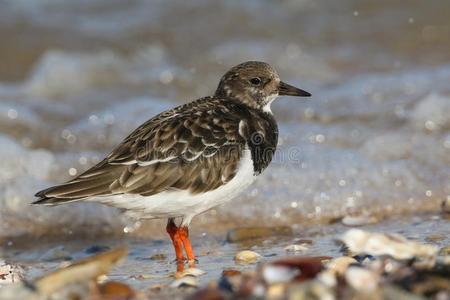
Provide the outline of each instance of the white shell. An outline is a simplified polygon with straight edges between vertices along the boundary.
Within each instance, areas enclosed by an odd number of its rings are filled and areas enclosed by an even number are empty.
[[[390,256],[396,259],[401,259],[421,258],[434,259],[437,255],[438,250],[435,246],[422,244],[414,241],[409,241],[400,235],[394,234],[373,233],[364,231],[359,229],[349,229],[340,239],[349,249],[352,253],[361,254],[369,254],[375,256]]]

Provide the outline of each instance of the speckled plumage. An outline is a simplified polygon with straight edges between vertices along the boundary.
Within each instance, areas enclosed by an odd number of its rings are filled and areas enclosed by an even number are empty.
[[[242,160],[245,151],[250,151],[253,168],[252,176],[259,175],[270,163],[276,148],[278,136],[277,124],[270,110],[270,104],[279,94],[305,96],[310,94],[280,82],[278,75],[268,64],[260,62],[247,62],[233,68],[223,76],[214,96],[202,98],[161,113],[144,123],[123,140],[104,160],[69,182],[46,189],[37,193],[38,200],[33,203],[52,205],[81,200],[88,200],[128,209],[145,210],[146,201],[160,201],[164,204],[164,198],[155,196],[171,193],[169,199],[175,195],[188,198],[206,195],[217,197],[230,198],[225,195],[219,196],[212,192],[230,183],[243,165]],[[152,214],[152,204],[148,204],[147,215],[151,217],[178,217],[171,210],[164,214],[164,205],[158,205],[158,213]],[[191,219],[193,215],[221,202],[209,200],[207,205],[191,208],[192,212],[187,211],[184,215]],[[133,204],[127,205],[127,196],[138,201]],[[185,202],[188,211],[189,203]]]

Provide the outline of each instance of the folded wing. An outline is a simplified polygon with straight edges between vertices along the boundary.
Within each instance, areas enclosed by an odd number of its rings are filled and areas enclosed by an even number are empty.
[[[35,195],[41,199],[33,203],[52,205],[100,196],[123,194],[137,194],[148,196],[164,191],[173,189],[188,190],[194,194],[212,190],[224,184],[233,178],[237,170],[240,158],[245,145],[245,139],[240,135],[239,125],[244,116],[237,113],[230,114],[230,106],[239,104],[223,102],[217,99],[204,98],[163,113],[149,120],[134,131],[102,161],[76,178],[66,183],[39,192]],[[218,102],[211,105],[212,101]]]

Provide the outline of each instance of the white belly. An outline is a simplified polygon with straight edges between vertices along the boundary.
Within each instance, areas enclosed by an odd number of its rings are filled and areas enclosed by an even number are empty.
[[[255,178],[253,165],[250,150],[244,150],[238,170],[234,178],[224,185],[214,190],[205,193],[193,195],[188,191],[183,190],[175,191],[167,191],[154,195],[150,196],[132,195],[128,194],[112,196],[96,197],[89,200],[97,202],[129,210],[127,214],[139,218],[168,218],[183,217],[183,224],[188,225],[193,217],[216,206],[231,200],[238,195],[253,182]]]

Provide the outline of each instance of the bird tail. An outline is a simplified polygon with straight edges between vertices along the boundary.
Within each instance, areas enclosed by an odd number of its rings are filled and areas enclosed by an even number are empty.
[[[121,168],[116,165],[110,165],[103,161],[76,178],[66,183],[45,189],[35,194],[39,199],[31,203],[34,204],[40,204],[52,206],[72,202],[79,201],[91,197],[111,194],[110,186],[121,172]]]

